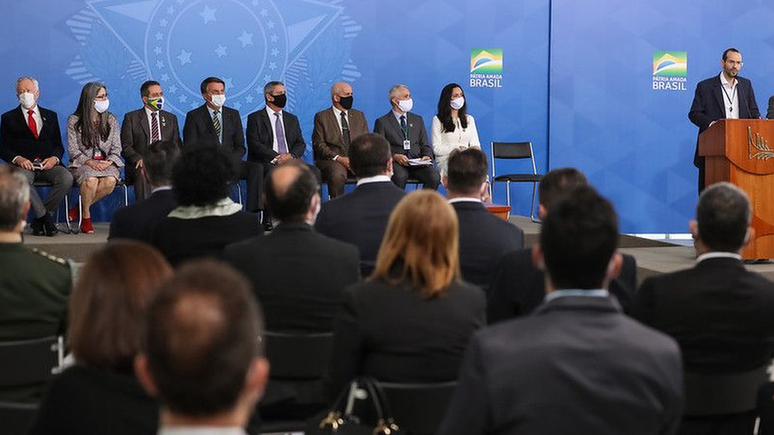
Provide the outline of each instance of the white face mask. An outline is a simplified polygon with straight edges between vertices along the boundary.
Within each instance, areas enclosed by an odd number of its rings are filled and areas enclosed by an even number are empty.
[[[457,110],[461,109],[464,105],[465,101],[464,97],[457,97],[459,98],[452,99],[450,103],[452,109]]]
[[[221,94],[219,95],[213,95],[211,100],[212,104],[216,106],[221,107],[225,104],[226,98],[225,94]]]
[[[94,105],[95,110],[99,113],[103,113],[107,111],[109,107],[109,100],[107,99],[102,101],[98,100],[95,100]]]
[[[401,111],[406,112],[410,112],[413,107],[413,100],[410,98],[406,100],[399,100],[398,102],[398,106]]]
[[[33,93],[28,92],[24,92],[19,95],[19,101],[23,108],[27,109],[31,109],[35,104],[35,97]]]

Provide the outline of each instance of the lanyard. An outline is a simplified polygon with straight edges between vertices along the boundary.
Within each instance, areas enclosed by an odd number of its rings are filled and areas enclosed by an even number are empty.
[[[732,96],[729,96],[728,92],[726,91],[725,86],[721,85],[721,87],[725,95],[728,100],[731,107],[729,108],[729,112],[733,112],[733,98],[736,97],[737,89],[738,85],[733,87],[733,92]]]

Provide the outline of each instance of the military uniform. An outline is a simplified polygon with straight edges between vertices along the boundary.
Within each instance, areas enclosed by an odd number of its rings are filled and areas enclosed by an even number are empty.
[[[0,341],[12,341],[45,337],[64,333],[68,299],[72,285],[71,267],[65,260],[28,247],[20,243],[0,243]],[[35,388],[28,388],[0,389],[0,400],[11,401],[30,401],[40,397],[42,385]]]

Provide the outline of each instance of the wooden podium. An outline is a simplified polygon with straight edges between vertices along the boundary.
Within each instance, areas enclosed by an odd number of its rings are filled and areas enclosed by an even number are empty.
[[[752,225],[755,230],[755,237],[743,252],[743,259],[774,259],[774,120],[756,120],[740,119],[738,120],[720,120],[703,132],[699,137],[699,155],[705,157],[705,186],[725,180],[737,186],[746,192],[750,199],[752,207]]]

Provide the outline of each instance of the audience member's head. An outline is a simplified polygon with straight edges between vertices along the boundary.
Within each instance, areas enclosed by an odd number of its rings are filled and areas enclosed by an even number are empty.
[[[68,340],[73,354],[77,362],[88,366],[120,370],[130,370],[134,358],[139,351],[140,328],[149,303],[162,283],[172,275],[172,269],[162,255],[149,245],[133,241],[122,240],[110,243],[90,255],[80,272],[69,301],[69,317]]]
[[[353,104],[353,90],[350,84],[343,82],[335,82],[331,88],[331,99],[334,107],[340,110],[345,111],[350,110]]]
[[[616,215],[612,205],[589,186],[581,186],[571,191],[553,203],[543,222],[539,246],[533,250],[536,263],[541,264],[541,255],[551,285],[547,285],[548,290],[565,289],[596,289],[605,287],[620,271],[621,258],[620,254],[615,254],[619,234]]]
[[[201,260],[184,265],[162,289],[150,305],[141,337],[142,353],[135,361],[135,368],[140,381],[150,394],[158,397],[166,421],[184,418],[195,419],[202,424],[206,424],[206,419],[216,417],[224,424],[243,427],[263,391],[268,374],[268,364],[261,354],[262,319],[247,282],[240,274],[223,264],[210,260]]]
[[[236,172],[233,164],[229,158],[214,147],[202,147],[182,154],[173,168],[172,175],[172,183],[178,203],[182,206],[197,206],[202,207],[214,205],[229,196],[232,182],[236,179]]]
[[[696,220],[690,222],[690,228],[696,242],[697,252],[701,254],[713,251],[730,252],[737,253],[754,237],[754,230],[751,226],[751,210],[748,198],[744,191],[727,182],[721,182],[713,185],[704,190],[699,198],[696,213]]]
[[[382,135],[372,133],[368,133],[355,138],[349,146],[348,154],[352,170],[358,179],[382,175],[392,176],[392,155],[389,143]]]
[[[306,164],[297,160],[293,160],[273,169],[266,181],[266,200],[275,217],[281,222],[313,222],[320,207],[320,196],[318,192],[319,187],[316,177]]]
[[[461,151],[457,150],[452,151],[448,160],[448,165],[447,174],[442,177],[442,181],[448,192],[449,198],[460,197],[471,197],[481,199],[486,193],[486,180],[488,168],[486,156],[481,150],[474,148],[469,148]]]
[[[410,280],[414,288],[429,299],[440,295],[460,274],[458,251],[458,221],[455,211],[441,195],[434,191],[423,190],[409,193],[397,204],[390,217],[377,257],[372,279],[381,279],[394,284],[398,284]]]
[[[0,233],[13,233],[20,234],[30,206],[29,199],[29,186],[25,176],[21,172],[10,165],[6,164],[0,164]]]
[[[151,144],[143,157],[143,166],[142,170],[151,186],[158,187],[171,185],[173,168],[179,157],[180,153],[179,149],[174,143],[167,141],[158,141]]]
[[[587,186],[588,182],[584,174],[575,168],[559,168],[550,171],[542,177],[538,187],[539,205],[539,214],[541,218],[544,218],[551,204],[578,187]]]

